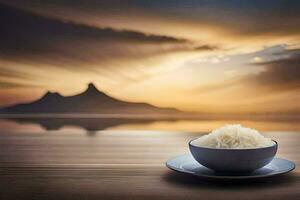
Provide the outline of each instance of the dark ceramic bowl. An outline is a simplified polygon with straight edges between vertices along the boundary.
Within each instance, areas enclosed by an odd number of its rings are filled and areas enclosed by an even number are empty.
[[[277,151],[278,146],[277,142],[273,140],[274,145],[267,147],[258,148],[238,149],[213,148],[196,146],[192,144],[193,140],[189,141],[189,148],[192,155],[197,162],[206,167],[216,171],[225,172],[250,172],[260,168],[266,165],[271,162],[275,155]]]

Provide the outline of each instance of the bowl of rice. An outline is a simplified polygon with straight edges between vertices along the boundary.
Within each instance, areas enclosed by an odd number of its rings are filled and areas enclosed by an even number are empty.
[[[189,141],[189,147],[190,151],[195,160],[202,165],[212,170],[224,172],[251,172],[264,166],[271,162],[277,151],[278,146],[277,142],[265,137],[256,130],[249,128],[243,127],[237,124],[238,125],[226,125],[220,128],[214,130],[210,133],[199,138]]]

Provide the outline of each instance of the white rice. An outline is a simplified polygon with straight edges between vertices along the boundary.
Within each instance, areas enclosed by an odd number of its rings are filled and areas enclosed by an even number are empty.
[[[226,125],[220,128],[213,130],[212,132],[197,139],[192,142],[193,145],[202,147],[219,148],[237,149],[250,148],[257,148],[271,146],[275,144],[271,139],[267,138],[262,135],[256,130],[249,128],[245,128],[238,124],[235,125]]]

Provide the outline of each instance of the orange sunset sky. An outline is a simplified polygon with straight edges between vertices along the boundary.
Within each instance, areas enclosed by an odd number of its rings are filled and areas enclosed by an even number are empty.
[[[144,102],[163,107],[173,107],[183,110],[210,113],[267,113],[300,113],[300,2],[289,0],[247,0],[243,1],[233,0],[224,1],[212,0],[158,1],[134,0],[110,1],[82,0],[26,0],[0,0],[0,106],[35,100],[49,90],[64,95],[72,95],[83,91],[88,83],[92,82],[101,90],[114,97],[127,101]]]

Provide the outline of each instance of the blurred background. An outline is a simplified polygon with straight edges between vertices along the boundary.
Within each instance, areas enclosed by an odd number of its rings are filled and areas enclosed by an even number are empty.
[[[93,135],[102,130],[152,130],[204,132],[228,123],[238,123],[264,131],[299,131],[300,95],[300,1],[263,1],[253,0],[240,1],[236,0],[224,1],[207,0],[167,1],[138,1],[54,0],[0,0],[0,101],[1,113],[0,126],[2,132],[27,132],[31,133],[46,132],[81,132]]]

